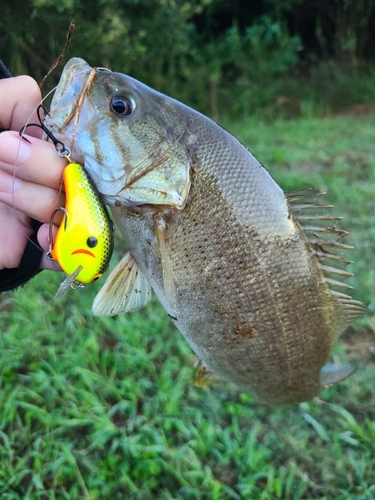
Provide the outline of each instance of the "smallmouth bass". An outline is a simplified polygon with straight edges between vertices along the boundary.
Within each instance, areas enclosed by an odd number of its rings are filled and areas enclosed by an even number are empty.
[[[347,260],[336,251],[347,247],[334,239],[336,229],[323,225],[336,218],[315,214],[318,209],[311,198],[304,194],[286,195],[254,156],[234,137],[208,118],[177,101],[157,92],[128,76],[99,68],[91,68],[83,59],[73,58],[66,65],[45,122],[55,136],[71,149],[74,160],[84,165],[111,210],[117,224],[131,249],[114,269],[92,305],[95,314],[115,314],[142,307],[149,299],[152,288],[177,327],[200,359],[196,384],[203,385],[220,376],[254,393],[265,402],[278,405],[298,403],[315,397],[322,387],[345,378],[354,370],[348,365],[337,367],[326,364],[334,341],[347,325],[366,310],[363,305],[337,289],[345,285],[339,280],[351,274],[342,269]]]

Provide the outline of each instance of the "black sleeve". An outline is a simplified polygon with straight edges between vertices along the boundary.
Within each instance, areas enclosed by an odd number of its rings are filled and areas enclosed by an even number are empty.
[[[4,269],[0,270],[0,292],[12,290],[24,284],[41,271],[39,267],[43,254],[43,250],[40,246],[37,240],[37,233],[42,223],[34,219],[31,219],[31,226],[34,231],[27,244],[20,262],[19,267],[10,269]],[[12,77],[11,73],[0,59],[0,79]],[[2,235],[2,241],[6,241],[8,235]]]

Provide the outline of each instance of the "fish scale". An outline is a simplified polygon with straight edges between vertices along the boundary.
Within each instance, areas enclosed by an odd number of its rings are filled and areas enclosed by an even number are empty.
[[[234,137],[205,116],[125,75],[107,70],[97,71],[88,88],[87,84],[92,68],[82,59],[74,58],[66,65],[46,122],[56,136],[72,149],[72,156],[84,164],[111,210],[118,227],[128,242],[129,251],[115,267],[93,303],[94,314],[112,315],[141,307],[149,300],[152,287],[163,306],[199,358],[196,384],[203,385],[222,377],[256,394],[264,401],[277,405],[298,403],[316,396],[322,387],[346,378],[354,369],[348,365],[336,366],[326,365],[334,340],[350,321],[363,314],[366,308],[362,304],[335,290],[347,274],[332,266],[332,261],[345,266],[348,261],[338,253],[347,247],[336,240],[345,233],[323,225],[336,218],[327,217],[306,192],[287,196],[253,155]],[[111,105],[122,100],[126,114],[122,116]],[[85,96],[81,110],[77,104],[81,95]],[[311,208],[316,206],[317,215],[311,215]]]
[[[199,180],[193,175],[192,188],[194,195],[181,214],[178,227],[171,240],[170,252],[174,264],[173,271],[176,283],[183,283],[190,291],[189,295],[176,287],[177,302],[181,296],[181,304],[176,325],[185,332],[187,339],[194,338],[194,349],[207,364],[232,381],[255,392],[264,399],[281,404],[283,394],[290,400],[290,391],[296,387],[302,400],[311,397],[311,371],[315,371],[317,385],[320,369],[326,362],[332,343],[332,331],[328,306],[317,316],[317,310],[326,294],[334,308],[334,299],[323,289],[320,297],[310,291],[316,289],[309,282],[319,280],[324,284],[323,278],[316,269],[317,278],[312,278],[307,272],[309,267],[304,250],[305,242],[298,240],[292,265],[280,270],[280,263],[275,264],[275,251],[281,247],[260,241],[244,230],[239,233],[237,217],[229,210],[223,213],[213,226],[202,223],[198,229],[194,225],[194,221],[203,211],[206,220],[210,218],[210,208],[218,196],[212,192],[212,200],[207,195],[207,190],[198,186]],[[256,328],[257,332],[254,336],[240,336],[235,333],[238,324]],[[179,264],[185,257],[188,249],[189,278],[181,273]],[[212,262],[212,255],[217,255],[224,261],[220,266]],[[205,248],[203,256],[198,253],[198,242],[203,242]],[[203,313],[203,321],[196,312],[196,303]],[[188,316],[182,312],[182,307],[189,311]],[[212,265],[207,273],[206,262]],[[231,226],[237,227],[235,237]],[[263,265],[257,263],[261,254]],[[232,250],[241,247],[241,252]],[[199,235],[203,233],[203,241]],[[303,258],[297,259],[301,253]],[[276,308],[269,305],[276,304]]]

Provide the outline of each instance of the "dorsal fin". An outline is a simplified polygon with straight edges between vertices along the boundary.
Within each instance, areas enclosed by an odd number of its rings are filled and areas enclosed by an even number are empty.
[[[318,200],[326,193],[318,193],[311,190],[300,190],[285,194],[286,198],[294,215],[309,241],[319,263],[320,268],[338,306],[337,316],[338,320],[337,334],[341,333],[351,322],[364,314],[368,310],[361,302],[353,300],[350,296],[336,290],[349,289],[353,288],[343,281],[353,275],[346,270],[346,266],[352,262],[341,254],[352,247],[340,241],[350,233],[337,227],[326,225],[326,221],[340,221],[341,217],[327,215],[327,209],[331,209],[334,205],[322,204]]]

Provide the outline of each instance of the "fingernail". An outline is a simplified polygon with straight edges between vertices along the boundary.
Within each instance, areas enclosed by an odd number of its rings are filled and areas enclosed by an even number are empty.
[[[0,134],[0,162],[14,166],[20,166],[24,164],[29,158],[31,153],[31,149],[29,145],[19,137],[15,136],[11,133],[3,132],[5,133]]]

